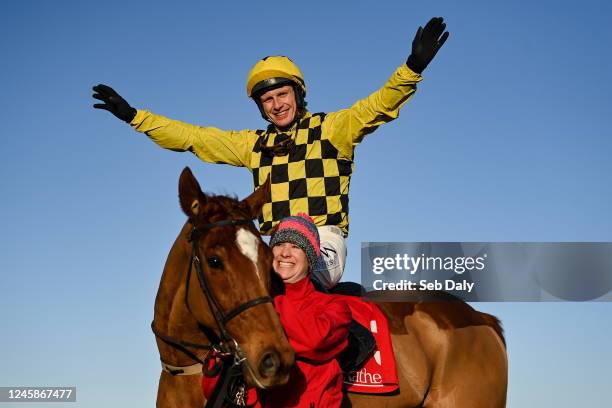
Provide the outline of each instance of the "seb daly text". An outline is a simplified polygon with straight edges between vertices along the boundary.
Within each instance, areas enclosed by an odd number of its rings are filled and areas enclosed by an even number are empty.
[[[397,253],[393,256],[377,257],[371,258],[371,270],[375,278],[370,280],[373,289],[377,291],[446,291],[470,293],[474,290],[474,286],[472,273],[485,270],[487,254],[475,257],[465,256],[427,256],[423,253],[419,256],[413,256],[406,253]],[[464,279],[459,280],[458,277],[463,275]]]

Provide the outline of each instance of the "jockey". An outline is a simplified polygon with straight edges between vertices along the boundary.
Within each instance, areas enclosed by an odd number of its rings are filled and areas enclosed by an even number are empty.
[[[296,354],[296,361],[287,384],[269,392],[260,392],[260,399],[263,407],[340,407],[343,398],[342,385],[343,379],[338,357],[348,344],[348,330],[351,319],[351,313],[346,303],[337,297],[316,291],[308,276],[320,255],[319,239],[317,229],[311,218],[304,214],[281,220],[270,240],[273,254],[273,268],[284,284],[284,293],[274,297],[274,304],[289,341]]]
[[[111,88],[105,85],[95,85],[93,97],[105,103],[94,104],[95,108],[107,110],[131,125],[135,130],[146,134],[161,147],[177,151],[190,151],[206,162],[227,164],[246,167],[252,172],[255,189],[271,177],[271,200],[264,205],[259,221],[261,234],[270,234],[279,221],[292,214],[303,212],[311,216],[320,231],[322,259],[313,269],[313,276],[318,283],[327,288],[333,287],[341,278],[346,257],[346,245],[344,239],[349,233],[349,185],[354,166],[354,148],[365,136],[398,116],[400,109],[415,92],[417,83],[422,80],[421,74],[449,36],[442,18],[432,18],[423,28],[419,27],[412,44],[412,53],[381,88],[366,98],[358,101],[349,108],[330,113],[310,113],[306,108],[306,85],[301,71],[289,58],[282,56],[267,57],[257,62],[248,75],[246,94],[255,101],[263,118],[270,123],[265,130],[224,131],[213,127],[199,127],[133,108]]]

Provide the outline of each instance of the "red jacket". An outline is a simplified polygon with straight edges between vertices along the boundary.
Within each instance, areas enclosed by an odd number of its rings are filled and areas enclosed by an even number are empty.
[[[348,327],[351,320],[351,314],[348,305],[340,298],[316,291],[309,277],[296,283],[285,285],[285,294],[274,297],[275,306],[290,343],[296,353],[296,363],[292,370],[289,381],[286,385],[261,392],[260,397],[263,407],[268,408],[284,407],[325,408],[340,407],[342,400],[342,373],[337,358],[348,344]]]
[[[255,407],[274,408],[336,408],[341,406],[343,394],[343,377],[337,358],[348,344],[348,327],[351,320],[351,313],[347,304],[341,298],[316,291],[308,276],[295,284],[285,284],[285,294],[276,296],[273,300],[290,343],[296,354],[296,363],[292,369],[288,383],[283,386],[261,391],[256,396],[253,388],[249,393],[249,404],[255,403]],[[202,384],[205,396],[209,398],[218,377],[210,378],[203,377]]]

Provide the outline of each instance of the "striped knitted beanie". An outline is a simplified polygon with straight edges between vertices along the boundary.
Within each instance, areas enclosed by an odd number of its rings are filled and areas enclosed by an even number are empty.
[[[283,243],[291,243],[302,249],[306,254],[311,269],[316,265],[320,254],[320,241],[317,228],[312,219],[304,213],[301,213],[296,216],[287,217],[280,221],[272,235],[269,246],[273,247],[278,244]]]

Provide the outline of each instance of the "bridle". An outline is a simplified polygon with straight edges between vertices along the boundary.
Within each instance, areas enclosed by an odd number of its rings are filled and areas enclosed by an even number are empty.
[[[228,312],[224,312],[211,290],[204,271],[199,246],[200,238],[214,228],[229,226],[247,225],[253,222],[248,219],[240,219],[236,220],[224,220],[197,227],[192,223],[193,227],[188,239],[191,243],[192,249],[186,281],[185,302],[189,309],[187,298],[189,290],[189,284],[194,264],[200,288],[206,299],[219,332],[219,336],[210,330],[200,326],[212,344],[203,344],[188,342],[163,334],[156,329],[154,320],[151,325],[154,334],[166,343],[179,349],[195,360],[200,362],[203,367],[204,374],[214,376],[221,368],[217,365],[210,370],[209,363],[211,358],[219,358],[224,359],[233,358],[233,365],[239,365],[246,360],[246,356],[238,343],[228,332],[226,326],[228,322],[243,312],[255,306],[266,303],[272,303],[272,298],[268,296],[261,296],[243,303],[232,309]],[[203,361],[189,350],[191,348],[210,350],[206,357]]]

